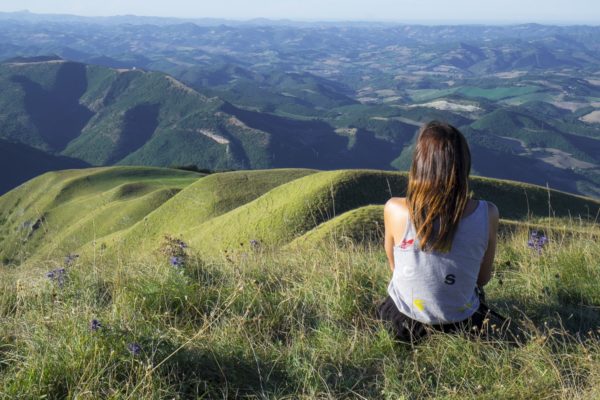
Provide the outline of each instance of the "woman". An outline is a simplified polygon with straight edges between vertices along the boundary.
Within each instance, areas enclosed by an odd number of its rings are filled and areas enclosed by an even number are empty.
[[[384,207],[385,249],[393,275],[388,287],[389,295],[378,309],[378,317],[390,322],[398,339],[413,342],[435,330],[448,332],[464,329],[480,332],[486,327],[492,312],[483,304],[481,288],[491,280],[496,245],[499,215],[497,207],[491,202],[470,199],[468,181],[471,165],[470,151],[463,135],[451,125],[435,121],[424,126],[419,133],[410,172],[406,198],[391,198]]]

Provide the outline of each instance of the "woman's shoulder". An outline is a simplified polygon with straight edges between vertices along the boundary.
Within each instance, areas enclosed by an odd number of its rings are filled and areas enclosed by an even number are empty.
[[[404,197],[391,197],[386,203],[385,207],[406,207],[406,198]]]
[[[490,218],[498,219],[499,217],[499,212],[498,208],[493,202],[484,200],[480,200],[483,201],[486,205],[487,203],[488,212],[488,216],[489,214]]]
[[[391,197],[386,203],[384,209],[384,213],[389,214],[398,214],[405,215],[408,211],[408,206],[407,201],[405,197]],[[493,202],[485,200],[479,200],[471,199],[472,203],[471,208],[474,210],[477,206],[477,202],[482,202],[487,205],[488,213],[489,217],[493,219],[499,219],[499,211],[497,206]]]
[[[384,219],[390,221],[401,221],[405,219],[408,214],[408,209],[407,204],[405,198],[397,197],[391,197],[386,203],[384,207]]]
[[[497,225],[499,221],[499,212],[498,208],[493,202],[484,200],[478,200],[479,203],[483,203],[481,208],[487,209],[487,220],[490,225],[493,226]]]
[[[406,200],[406,198],[402,197],[391,197],[386,203],[384,207],[384,211],[387,213],[388,212],[394,212],[392,213],[401,212],[405,212],[408,210],[408,206]]]

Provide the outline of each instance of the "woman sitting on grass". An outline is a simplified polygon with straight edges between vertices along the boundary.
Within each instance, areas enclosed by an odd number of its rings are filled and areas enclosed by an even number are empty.
[[[451,125],[438,122],[431,122],[423,127],[419,133],[409,176],[407,198],[391,198],[384,207],[385,249],[393,275],[388,287],[389,295],[377,310],[379,319],[391,322],[394,332],[399,340],[413,342],[433,331],[451,332],[461,330],[481,332],[488,329],[490,317],[501,318],[484,306],[481,288],[491,279],[496,246],[499,215],[497,207],[491,202],[470,199],[468,181],[471,165],[470,150],[463,135]]]

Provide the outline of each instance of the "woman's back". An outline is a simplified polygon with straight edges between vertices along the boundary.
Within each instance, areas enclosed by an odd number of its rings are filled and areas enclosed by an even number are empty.
[[[455,232],[450,251],[446,252],[430,251],[421,251],[414,225],[406,212],[405,233],[397,235],[393,249],[394,271],[388,289],[389,295],[402,313],[418,321],[429,324],[443,324],[461,321],[472,315],[479,306],[479,299],[476,290],[481,264],[488,246],[489,231],[488,202],[474,201],[473,210],[461,219]]]
[[[406,192],[406,198],[391,198],[384,208],[384,247],[393,275],[388,288],[389,296],[378,306],[378,315],[383,319],[392,323],[398,338],[411,341],[423,336],[429,328],[451,331],[462,326],[474,326],[481,327],[489,310],[479,299],[477,288],[485,285],[491,278],[497,237],[498,209],[490,202],[470,200],[469,180],[471,157],[469,147],[462,133],[449,124],[433,121],[421,127],[416,142]]]

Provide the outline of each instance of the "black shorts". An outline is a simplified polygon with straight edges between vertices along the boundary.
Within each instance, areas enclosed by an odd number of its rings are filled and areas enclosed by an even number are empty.
[[[506,323],[506,319],[498,314],[492,311],[482,302],[476,312],[470,317],[463,321],[447,324],[430,325],[415,320],[400,312],[389,295],[377,308],[377,318],[385,322],[397,340],[404,342],[415,343],[429,334],[433,332],[441,332],[450,333],[462,331],[469,334],[480,335],[484,333],[489,333],[501,329]]]

